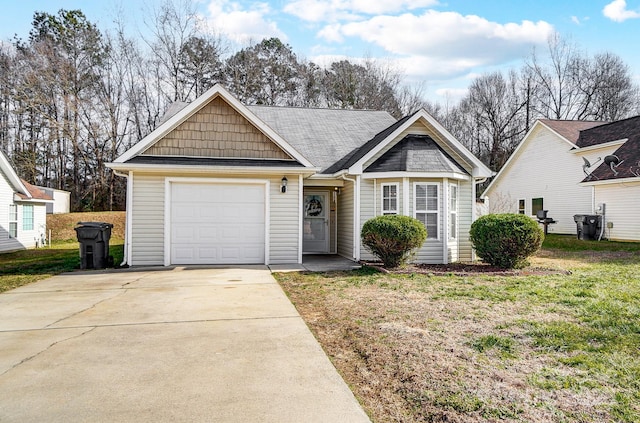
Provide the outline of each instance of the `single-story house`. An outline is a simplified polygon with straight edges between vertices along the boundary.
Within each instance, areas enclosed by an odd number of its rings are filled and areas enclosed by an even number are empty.
[[[19,178],[6,156],[0,150],[0,252],[7,252],[40,246],[44,244],[46,237],[46,206],[54,200],[36,187]]]
[[[508,212],[525,214],[535,218],[538,210],[548,210],[548,216],[557,222],[548,226],[549,233],[576,234],[576,225],[573,215],[604,213],[604,219],[614,226],[606,230],[605,236],[614,239],[640,240],[640,227],[631,211],[639,207],[640,179],[634,172],[640,159],[638,137],[640,133],[640,116],[611,123],[587,121],[568,121],[543,119],[536,121],[509,159],[481,196],[487,200],[489,212]],[[620,162],[611,166],[611,160]]]
[[[126,263],[130,265],[219,264],[283,264],[302,263],[303,254],[338,254],[353,260],[374,259],[361,243],[360,232],[364,221],[381,214],[402,214],[416,217],[426,225],[428,238],[415,257],[419,262],[438,263],[472,259],[473,252],[468,237],[468,230],[475,216],[476,184],[491,176],[492,172],[425,111],[421,110],[398,121],[386,112],[362,110],[341,110],[244,105],[221,86],[217,85],[163,122],[150,134],[108,165],[119,175],[127,178]]]
[[[39,189],[52,198],[53,200],[52,202],[47,204],[46,210],[47,214],[57,214],[70,213],[70,193],[69,191],[40,186],[35,187]]]

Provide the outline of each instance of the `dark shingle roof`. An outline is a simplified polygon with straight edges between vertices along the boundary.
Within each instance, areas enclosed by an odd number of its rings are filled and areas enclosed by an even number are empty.
[[[601,126],[582,132],[578,141],[578,147],[586,147],[603,143],[624,139],[628,139],[625,143],[616,150],[611,156],[603,157],[602,161],[589,177],[585,178],[583,182],[598,180],[607,180],[640,177],[640,116],[622,120]],[[613,168],[610,162],[613,159],[614,163]]]
[[[431,137],[424,135],[408,135],[400,141],[388,151],[368,167],[364,172],[392,172],[397,171],[420,172],[457,172],[468,174],[468,172],[458,164],[443,150],[438,145]]]
[[[334,173],[325,171],[368,140],[390,125],[394,124],[395,120],[390,114],[384,111],[332,109],[324,109],[260,106],[248,106],[246,107],[265,123],[315,166],[319,167],[325,173]]]
[[[353,150],[333,165],[320,173],[324,173],[331,174],[350,167],[363,157],[376,146],[382,142],[399,127],[414,115],[409,115],[392,124],[377,134],[364,144]]]

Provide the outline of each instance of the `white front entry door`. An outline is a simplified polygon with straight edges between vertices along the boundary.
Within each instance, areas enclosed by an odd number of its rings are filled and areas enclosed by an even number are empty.
[[[328,193],[324,192],[309,192],[304,195],[303,208],[303,252],[308,253],[329,253],[329,213]]]
[[[221,183],[184,183],[172,182],[171,187],[170,220],[170,246],[171,264],[265,264],[265,185]]]

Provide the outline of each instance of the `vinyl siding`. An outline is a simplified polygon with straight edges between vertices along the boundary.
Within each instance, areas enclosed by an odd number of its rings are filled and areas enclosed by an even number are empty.
[[[595,188],[595,204],[606,203],[605,221],[612,223],[613,227],[609,229],[605,229],[605,236],[613,240],[640,241],[640,219],[638,219],[638,210],[640,210],[640,182],[632,183],[604,185],[597,185]]]
[[[374,213],[374,181],[372,180],[361,179],[360,188],[360,222],[361,228],[366,222],[368,220],[381,213]],[[360,256],[361,260],[374,260],[375,258],[364,246],[360,240]],[[378,203],[380,203],[380,194],[378,191],[377,195],[378,199]],[[401,182],[398,189],[399,194],[402,189]],[[400,199],[398,199],[398,207],[401,207]],[[380,185],[376,185],[376,189],[380,190]],[[390,182],[385,180],[384,182]]]
[[[460,181],[458,185],[459,189],[458,218],[459,225],[458,232],[458,255],[457,260],[452,256],[450,261],[460,261],[467,262],[472,260],[473,256],[473,249],[469,237],[469,233],[470,227],[473,222],[473,210],[475,206],[475,200],[473,197],[473,181]]]
[[[131,264],[135,266],[164,264],[164,225],[165,175],[156,175],[134,174],[133,184],[132,225],[131,243],[132,251]],[[245,179],[270,180],[269,199],[270,203],[269,228],[269,263],[273,264],[286,263],[296,263],[298,259],[299,202],[298,195],[298,176],[289,175],[287,192],[283,194],[280,190],[281,179],[283,175],[259,177],[249,177],[238,175],[221,175],[214,177],[204,174],[193,174],[191,178],[211,178],[213,183],[219,178],[240,180]]]
[[[14,192],[13,188],[4,174],[0,171],[0,252],[14,251],[22,249],[35,247],[38,241],[47,235],[46,227],[46,203],[24,202],[14,202]],[[33,205],[34,215],[33,230],[23,231],[23,204],[29,204]],[[16,204],[17,208],[17,238],[9,238],[9,204]]]
[[[353,249],[354,201],[354,184],[349,181],[345,181],[344,185],[341,189],[341,193],[338,197],[338,217],[337,221],[338,229],[338,254],[347,258],[353,259]]]
[[[299,220],[301,211],[299,205],[299,187],[298,176],[287,176],[288,182],[287,193],[281,193],[281,182],[282,176],[274,177],[270,178],[270,256],[269,264],[280,264],[297,263],[298,259],[299,241]]]
[[[570,152],[571,146],[546,128],[538,125],[529,135],[511,162],[501,173],[489,192],[489,209],[491,213],[507,212],[518,213],[518,199],[525,199],[526,214],[531,215],[531,198],[543,198],[543,208],[548,211],[548,216],[559,222],[548,226],[549,233],[576,234],[576,225],[573,219],[574,214],[592,214],[592,188],[578,185],[585,176],[582,169],[583,163],[582,157]],[[603,157],[610,152],[604,150],[590,152],[584,156],[594,164],[598,157]]]
[[[132,256],[129,263],[134,266],[164,265],[164,210],[165,184],[163,176],[138,175],[134,173],[133,182],[131,233],[130,237]]]

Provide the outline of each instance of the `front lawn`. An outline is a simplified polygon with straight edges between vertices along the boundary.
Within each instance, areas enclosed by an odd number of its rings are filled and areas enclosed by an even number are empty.
[[[61,241],[53,243],[51,247],[32,249],[0,254],[0,292],[2,292],[64,272],[76,270],[80,268],[79,249],[78,241]],[[121,263],[123,255],[123,240],[110,239],[110,255],[114,256],[114,264]]]
[[[350,272],[305,274],[299,273],[278,274],[277,278],[319,341],[374,422],[405,422],[428,421],[466,422],[509,421],[538,422],[640,422],[640,244],[599,242],[590,246],[570,237],[549,235],[541,252],[532,261],[532,266],[569,270],[571,274],[515,276],[471,275],[464,276],[415,274],[399,275],[379,273],[371,269]]]

